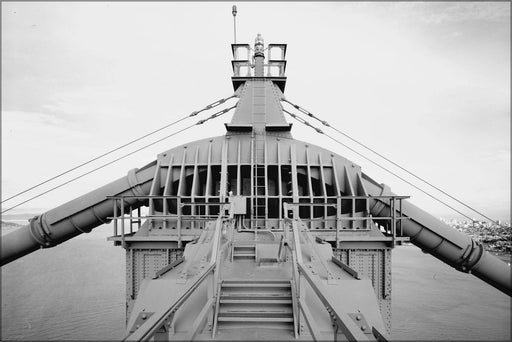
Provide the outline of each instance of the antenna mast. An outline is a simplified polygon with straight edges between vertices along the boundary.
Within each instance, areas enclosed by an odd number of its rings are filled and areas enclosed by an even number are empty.
[[[236,5],[233,5],[232,9],[232,13],[234,21],[234,44],[236,44],[236,19],[237,9]]]

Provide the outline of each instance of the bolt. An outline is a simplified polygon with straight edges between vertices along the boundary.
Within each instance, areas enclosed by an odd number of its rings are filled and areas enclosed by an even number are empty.
[[[358,321],[361,320],[362,317],[359,315],[357,315],[356,317],[356,321],[357,319]]]

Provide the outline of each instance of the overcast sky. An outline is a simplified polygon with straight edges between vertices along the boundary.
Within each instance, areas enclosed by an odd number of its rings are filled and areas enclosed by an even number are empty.
[[[427,3],[250,2],[238,3],[237,42],[253,44],[256,33],[261,33],[266,43],[288,43],[286,98],[311,111],[331,124],[493,218],[510,219],[510,4],[505,2]],[[233,40],[232,2],[193,3],[62,3],[2,2],[2,198],[7,197],[215,101],[232,94],[230,45]],[[129,169],[142,166],[155,159],[158,153],[187,141],[224,134],[224,122],[229,122],[231,114],[168,140],[24,205],[23,210],[49,209],[125,175]],[[388,184],[395,193],[412,196],[413,202],[436,216],[454,217],[458,215],[339,145],[294,122],[293,134],[296,139],[314,142],[352,160],[377,181]],[[80,170],[5,204],[5,208],[191,123],[186,122]],[[469,217],[476,215],[458,205]],[[349,146],[358,147],[340,135]]]

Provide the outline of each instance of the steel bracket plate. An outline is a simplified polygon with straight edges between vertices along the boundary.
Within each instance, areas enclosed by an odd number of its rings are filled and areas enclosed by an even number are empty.
[[[132,333],[138,329],[144,322],[154,314],[154,312],[147,312],[144,311],[140,312],[135,321],[133,325],[130,330],[130,333]]]
[[[363,314],[359,312],[360,313],[348,313],[348,316],[352,318],[352,319],[360,328],[363,333],[372,335],[372,328],[367,322]]]

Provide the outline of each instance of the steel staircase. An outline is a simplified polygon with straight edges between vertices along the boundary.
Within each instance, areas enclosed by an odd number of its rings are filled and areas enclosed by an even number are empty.
[[[234,279],[232,280],[223,280],[221,284],[219,307],[217,318],[217,326],[219,330],[243,328],[256,328],[281,329],[293,331],[294,321],[291,284],[289,280],[256,280]]]
[[[256,247],[254,243],[246,244],[248,243],[243,243],[237,242],[239,243],[234,243],[232,246],[232,256],[231,261],[251,260],[252,261],[256,260]]]

